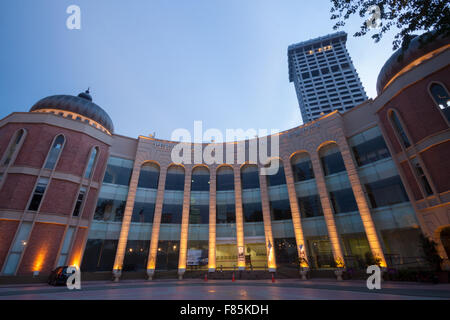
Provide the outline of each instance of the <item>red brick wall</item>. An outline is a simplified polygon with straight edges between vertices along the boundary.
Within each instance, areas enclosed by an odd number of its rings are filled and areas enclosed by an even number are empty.
[[[98,190],[94,189],[90,189],[89,193],[87,198],[82,216],[83,219],[89,219],[93,218],[93,213],[96,207],[97,201]]]
[[[37,177],[33,176],[19,174],[15,174],[9,173],[3,186],[0,192],[0,209],[24,210],[31,194],[34,190],[34,185],[36,181]]]
[[[16,124],[8,124],[0,128],[0,161],[3,156],[15,132],[21,128],[21,126]]]
[[[447,88],[450,88],[450,67],[446,67],[438,72],[414,84],[402,91],[384,106],[378,113],[380,121],[393,145],[394,149],[398,153],[401,149],[396,137],[387,117],[387,112],[389,108],[393,108],[397,110],[404,123],[406,128],[412,139],[411,143],[416,143],[430,135],[449,128],[441,113],[428,92],[428,84],[433,81],[438,81],[446,85]]]
[[[406,179],[411,189],[414,196],[415,200],[418,200],[423,198],[420,188],[416,181],[412,171],[411,170],[408,163],[403,161],[400,165],[402,170],[404,173]]]
[[[107,145],[89,136],[63,128],[39,124],[25,124],[19,127],[24,127],[28,130],[28,134],[16,160],[16,165],[28,166],[38,168],[42,167],[55,137],[60,134],[64,134],[66,140],[65,145],[57,165],[56,171],[81,176],[87,164],[90,151],[93,146],[98,146],[100,151],[100,156],[97,168],[94,173],[95,181],[99,182],[101,174],[101,170],[104,166],[108,149]]]
[[[36,223],[34,226],[21,263],[18,270],[18,274],[32,274],[35,270],[39,270],[41,274],[48,274],[53,270],[60,244],[62,240],[65,228],[63,225],[40,223]]]
[[[72,249],[69,261],[69,265],[75,265],[79,266],[81,265],[82,253],[83,246],[85,238],[86,238],[88,233],[88,229],[86,228],[78,228],[78,230],[74,244],[72,248]]]
[[[4,220],[0,220],[0,271],[5,262],[6,256],[8,252],[10,246],[12,242],[19,223],[19,221]]]
[[[72,215],[72,209],[78,194],[78,184],[72,183],[71,182],[54,179],[50,183],[45,197],[43,200],[40,211],[42,213],[48,213],[62,215]]]
[[[433,182],[436,187],[438,192],[441,193],[450,190],[450,141],[448,141],[432,147],[421,153],[423,161]]]

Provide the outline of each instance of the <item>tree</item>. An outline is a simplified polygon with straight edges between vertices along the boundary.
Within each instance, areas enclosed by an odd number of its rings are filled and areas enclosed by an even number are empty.
[[[420,240],[421,246],[423,250],[425,259],[435,271],[441,271],[441,265],[442,259],[439,255],[436,249],[436,245],[437,245],[434,241],[425,236],[421,234],[420,236]]]
[[[335,30],[345,25],[345,20],[349,19],[354,14],[358,13],[360,17],[367,17],[369,14],[369,20],[365,21],[360,28],[360,31],[356,32],[353,36],[358,37],[366,35],[373,26],[375,22],[379,22],[378,26],[374,29],[376,33],[371,36],[378,43],[383,35],[393,27],[399,28],[399,32],[395,36],[393,43],[393,50],[397,50],[400,46],[404,49],[408,47],[411,40],[417,32],[428,32],[423,41],[427,42],[432,41],[440,36],[446,37],[450,36],[450,5],[448,0],[339,0],[330,0],[333,6],[331,9],[331,20],[337,20],[333,28]],[[376,18],[379,12],[379,19]]]

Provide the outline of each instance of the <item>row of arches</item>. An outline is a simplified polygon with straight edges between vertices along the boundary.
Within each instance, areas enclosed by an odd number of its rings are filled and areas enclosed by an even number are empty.
[[[345,170],[344,163],[337,144],[333,142],[331,142],[322,146],[319,150],[319,156],[321,160],[323,172],[325,176]],[[300,151],[291,155],[290,160],[294,176],[294,182],[299,182],[315,178],[310,155],[305,151]],[[155,161],[145,161],[140,168],[140,173],[137,187],[141,188],[158,189],[159,179],[161,168],[159,164]],[[193,168],[191,173],[192,177],[191,191],[210,191],[210,171],[207,165],[198,165]],[[167,190],[184,190],[184,183],[185,170],[184,166],[176,164],[170,164],[167,170],[165,188]],[[216,186],[216,191],[234,190],[234,168],[230,165],[220,165],[216,171],[216,177],[217,181]],[[243,164],[240,169],[241,175],[242,189],[259,188],[259,179],[255,179],[259,174],[260,170],[256,164]],[[277,158],[279,165],[279,169],[274,175],[267,175],[267,180],[268,186],[273,186],[286,184],[284,169],[282,160]]]

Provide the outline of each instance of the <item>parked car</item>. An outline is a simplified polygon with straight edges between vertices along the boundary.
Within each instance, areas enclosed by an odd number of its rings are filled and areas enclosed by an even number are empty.
[[[51,285],[55,286],[60,285],[66,285],[67,280],[68,278],[71,274],[67,272],[68,266],[60,266],[58,267],[52,271],[48,279],[48,284]]]

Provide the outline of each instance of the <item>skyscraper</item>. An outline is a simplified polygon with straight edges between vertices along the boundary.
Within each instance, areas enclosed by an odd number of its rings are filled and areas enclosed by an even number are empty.
[[[288,48],[289,80],[294,83],[304,124],[334,110],[345,111],[352,108],[366,100],[367,96],[349,55],[346,48],[347,33],[343,32],[339,32],[328,35],[291,45]]]

